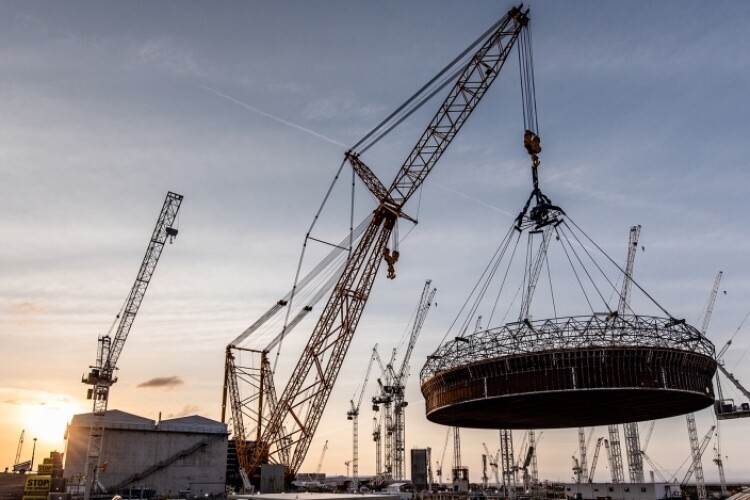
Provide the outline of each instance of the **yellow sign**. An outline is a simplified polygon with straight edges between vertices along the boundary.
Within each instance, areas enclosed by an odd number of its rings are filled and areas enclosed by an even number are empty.
[[[42,464],[38,464],[38,473],[44,475],[50,475],[52,472],[54,465],[51,463],[48,464],[46,463]]]
[[[47,500],[47,495],[40,496],[34,495],[24,495],[22,499],[23,500]]]
[[[51,476],[47,475],[34,475],[26,478],[24,489],[25,496],[39,496],[44,495],[46,498],[46,493],[50,491]]]

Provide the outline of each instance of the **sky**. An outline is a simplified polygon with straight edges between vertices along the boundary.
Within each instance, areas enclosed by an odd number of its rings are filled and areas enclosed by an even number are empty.
[[[38,457],[64,448],[64,426],[72,414],[90,410],[80,378],[95,360],[97,335],[106,334],[130,289],[167,190],[184,195],[175,243],[166,248],[119,361],[119,381],[112,390],[110,407],[154,419],[196,414],[220,419],[224,347],[291,288],[305,236],[347,150],[512,7],[508,2],[355,1],[139,2],[0,2],[0,346],[0,469],[12,465],[22,429],[27,437],[21,458],[30,458],[33,437]],[[723,360],[741,381],[750,381],[750,325],[742,322],[750,310],[749,233],[741,221],[750,191],[747,132],[750,128],[750,5],[739,2],[537,2],[530,3],[542,167],[541,188],[612,257],[623,262],[630,225],[643,225],[634,278],[675,317],[697,323],[719,269],[725,273],[707,336],[719,347],[734,339]],[[437,349],[495,247],[530,193],[529,161],[522,146],[523,125],[517,62],[514,56],[406,210],[419,224],[401,223],[397,279],[388,281],[382,269],[302,469],[314,470],[326,439],[330,441],[323,468],[330,474],[345,473],[352,439],[345,417],[374,343],[387,353],[402,340],[426,278],[439,290],[413,353],[407,396],[407,448],[428,446],[441,455],[446,429],[426,421],[418,374],[428,354]],[[440,101],[432,101],[363,157],[387,186]],[[668,473],[676,472],[690,452],[684,416],[658,421],[647,454]],[[577,444],[576,429],[544,431],[538,450],[541,478],[568,481]],[[728,480],[750,480],[747,453],[750,425],[741,419],[721,422],[721,448]],[[319,240],[340,241],[349,225],[351,173],[345,171],[313,233]],[[473,481],[479,481],[483,441],[494,451],[500,445],[495,431],[465,430],[461,449]],[[360,474],[374,473],[368,394],[360,419]],[[314,322],[309,320],[285,344],[280,373],[290,369]],[[355,187],[355,214],[363,218],[375,205],[361,184]],[[703,462],[707,481],[718,480],[712,441]],[[700,437],[715,423],[710,408],[695,414]],[[323,246],[310,245],[306,265],[313,265]],[[574,305],[562,315],[586,313]],[[596,479],[609,476],[601,464]]]

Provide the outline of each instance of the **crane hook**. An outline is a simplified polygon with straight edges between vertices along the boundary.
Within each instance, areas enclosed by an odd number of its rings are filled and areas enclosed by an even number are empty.
[[[388,267],[387,276],[388,279],[395,279],[396,275],[394,266],[398,259],[400,254],[399,254],[398,250],[391,251],[386,247],[383,252],[383,256],[386,262]]]

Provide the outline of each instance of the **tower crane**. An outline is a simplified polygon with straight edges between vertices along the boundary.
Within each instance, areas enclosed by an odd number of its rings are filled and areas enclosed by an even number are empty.
[[[104,428],[104,418],[108,405],[110,388],[117,381],[116,372],[116,365],[167,240],[171,243],[179,231],[174,226],[183,196],[175,193],[168,192],[151,237],[144,257],[134,283],[123,307],[115,320],[117,327],[113,337],[110,334],[115,324],[107,335],[99,337],[96,361],[86,377],[81,382],[92,386],[87,392],[87,398],[93,400],[93,416],[90,426],[90,432],[84,473],[86,480],[84,492],[84,500],[89,500],[97,485],[100,468],[100,458]]]
[[[484,442],[482,444],[484,449],[487,456],[488,461],[494,476],[496,484],[499,486],[501,482],[499,476],[499,467],[497,461],[489,451],[489,450]]]
[[[628,422],[623,425],[627,461],[630,481],[634,483],[644,483],[643,466],[643,460],[640,450],[640,443],[637,422]],[[617,312],[618,316],[624,315],[629,305],[631,285],[641,226],[637,225],[630,228],[627,258]],[[612,477],[613,482],[624,482],[624,476],[620,449],[619,432],[616,425],[608,426],[609,434],[609,441],[612,448],[613,462]]]
[[[488,487],[488,483],[487,466],[488,457],[485,453],[481,455],[482,469],[482,487],[485,491]]]
[[[503,477],[503,483],[506,488],[508,498],[515,498],[516,488],[515,473],[516,467],[514,461],[513,438],[511,429],[499,429],[500,445],[500,454],[501,460],[500,464],[502,469]]]
[[[694,459],[695,454],[693,454],[693,460],[684,477],[680,484],[684,485],[689,482],[693,474],[697,472],[700,464],[700,457],[702,456],[710,441],[716,426],[712,426],[709,430],[705,435],[699,444],[697,450],[697,454],[699,459],[696,466],[696,462]],[[705,492],[705,484],[703,484],[703,488]]]
[[[376,442],[376,474],[383,474],[384,478],[388,480],[392,478],[392,473],[393,463],[392,459],[393,439],[393,395],[385,388],[390,387],[389,381],[392,371],[383,364],[377,350],[374,350],[373,355],[379,367],[381,376],[377,379],[378,387],[378,394],[372,398],[372,410],[379,413],[378,418],[373,420],[376,428],[373,433],[373,437]]]
[[[588,477],[587,462],[587,455],[588,443],[584,427],[578,427],[578,440],[580,461],[578,465],[579,474],[577,475],[579,483]],[[594,429],[593,427],[589,429],[589,435],[588,440],[590,440],[593,433]]]
[[[20,463],[20,459],[22,452],[24,442],[25,430],[22,430],[19,440],[16,453],[15,460],[13,464],[14,465],[16,465]]]
[[[721,493],[725,498],[728,494],[724,466],[720,446],[719,423],[717,419],[716,430],[716,442],[714,448],[715,453],[715,457],[713,461],[717,466],[719,473]]]
[[[352,485],[355,492],[359,490],[358,485],[358,420],[360,408],[373,363],[377,352],[377,344],[374,345],[372,355],[371,355],[359,393],[359,397],[353,396],[358,400],[355,405],[354,399],[350,400],[351,407],[347,414],[347,419],[352,421],[353,432],[352,449],[353,456],[351,461],[352,469]]]
[[[396,349],[387,368],[389,372],[389,384],[386,390],[393,397],[393,468],[393,480],[405,480],[405,408],[408,404],[405,400],[405,388],[409,373],[409,363],[412,352],[425,320],[428,311],[432,304],[436,292],[435,288],[430,289],[431,280],[427,280],[422,292],[406,350],[399,371],[395,372],[393,368],[395,361]]]
[[[511,49],[528,22],[528,13],[515,6],[490,30],[479,41],[480,47],[460,73],[453,87],[400,169],[388,189],[360,157],[359,144],[345,153],[345,157],[361,180],[377,199],[378,204],[358,244],[352,251],[340,276],[282,393],[254,450],[250,467],[254,473],[264,461],[280,461],[279,453],[282,448],[293,448],[287,468],[288,473],[296,473],[304,460],[368,299],[381,261],[386,259],[390,278],[395,277],[394,263],[399,255],[387,246],[398,217],[409,218],[403,210],[406,203],[421,186],[455,136],[485,94],[506,61]],[[290,422],[290,431],[282,432],[286,420]],[[280,436],[288,437],[289,442],[282,442]]]
[[[320,477],[320,476],[322,469],[323,462],[328,448],[328,440],[326,440],[320,456],[316,470],[316,479]]]
[[[373,417],[373,441],[375,442],[376,450],[376,475],[380,475],[382,472],[382,445],[381,426],[379,421],[377,417]],[[438,470],[438,476],[440,476],[440,470]]]
[[[444,445],[441,456],[440,460],[437,464],[436,474],[438,477],[439,484],[442,484],[442,471],[449,439],[451,434],[453,430],[453,427],[448,427],[446,431],[446,435]]]
[[[686,419],[690,446],[692,457],[692,463],[690,475],[695,472],[698,500],[706,500],[707,496],[701,458],[702,454],[698,440],[697,427],[694,413],[691,412],[686,415]],[[711,318],[720,283],[722,276],[722,271],[719,271],[716,277],[703,314],[703,320],[700,332],[705,335]],[[686,482],[688,477],[686,475]]]
[[[468,486],[468,469],[462,465],[461,443],[460,432],[460,428],[456,426],[453,427],[454,447],[454,457],[452,471],[452,482],[457,485],[464,481],[465,481]]]
[[[650,422],[648,430],[646,434],[646,437],[643,443],[641,452],[645,452],[648,447],[649,444],[652,436],[656,421],[654,420]]]
[[[601,445],[604,438],[603,437],[599,437],[595,446],[595,449],[588,478],[588,483],[592,483],[594,478],[596,468],[600,451]]]

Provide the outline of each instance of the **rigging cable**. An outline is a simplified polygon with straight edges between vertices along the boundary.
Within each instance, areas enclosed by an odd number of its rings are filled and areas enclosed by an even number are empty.
[[[341,173],[346,162],[344,157],[328,189],[318,210],[315,214],[312,222],[305,236],[299,260],[290,297],[288,302],[288,306],[284,322],[284,330],[287,327],[296,289],[305,255],[308,241],[312,231],[316,224],[322,212]],[[274,365],[274,372],[281,348],[281,342],[279,342]]]
[[[571,229],[571,234],[575,240],[582,249],[600,272],[610,286],[615,290],[615,286],[609,279],[598,264],[596,260],[592,257],[587,248],[583,245],[579,239]],[[608,312],[612,312],[609,306],[598,287],[596,285],[593,279],[582,262],[581,265],[586,271],[588,277],[605,306],[608,310]],[[570,226],[564,221],[565,226],[570,229]],[[578,259],[578,254],[574,251],[575,252]],[[567,220],[570,220],[569,216]]]
[[[483,33],[468,47],[449,63],[435,76],[411,96],[407,100],[352,147],[351,150],[362,154],[399,124],[443,88],[459,74],[464,68],[460,68],[447,76],[445,75],[463,59],[478,45],[500,26],[502,19],[495,23],[487,30]],[[407,108],[441,78],[443,78],[443,82],[439,83],[437,89],[433,91],[424,99],[415,106],[411,108]],[[373,140],[368,142],[370,138],[388,125],[390,121],[399,115],[404,109],[408,112]]]
[[[607,254],[603,251],[599,245],[595,242],[579,227],[576,224],[572,219],[570,222],[574,226],[585,236],[588,241],[592,243],[597,250],[603,255],[624,275],[626,274],[625,270]],[[630,282],[634,285],[655,305],[672,320],[678,321],[663,307],[647,292],[640,285],[636,280],[631,277]]]

